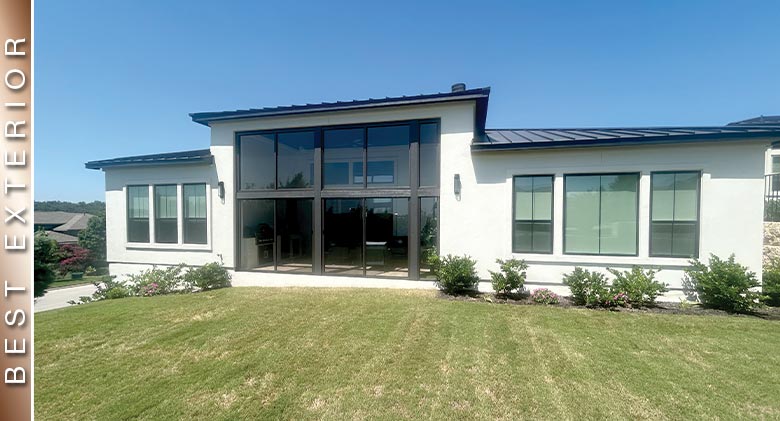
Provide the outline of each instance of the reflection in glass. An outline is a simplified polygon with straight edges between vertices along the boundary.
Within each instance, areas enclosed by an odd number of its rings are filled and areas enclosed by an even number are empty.
[[[313,172],[312,172],[314,160],[315,136],[314,131],[308,131],[304,132],[285,132],[277,134],[278,162],[278,188],[282,189],[297,188],[308,188],[314,185]]]
[[[363,236],[363,223],[361,199],[325,199],[324,204],[323,229],[323,256],[325,272],[348,275],[363,275],[363,258],[362,254]]]
[[[239,264],[242,269],[260,269],[273,270],[274,266],[274,200],[269,199],[240,201],[240,248]]]
[[[700,172],[673,172],[669,173],[653,173],[651,180],[651,201],[652,205],[650,255],[655,256],[682,257],[697,257],[699,181]]]
[[[420,270],[420,278],[431,278],[432,276],[428,259],[431,255],[436,253],[438,244],[438,213],[439,197],[424,197],[420,199],[420,260],[419,264]]]
[[[367,186],[409,186],[409,152],[410,130],[408,125],[373,127],[368,128],[367,157]]]
[[[420,174],[420,186],[425,187],[439,186],[439,147],[440,143],[439,132],[437,123],[420,124],[420,142],[419,146]]]
[[[253,190],[274,189],[276,183],[275,178],[276,167],[274,149],[274,134],[267,135],[244,135],[240,137],[240,188],[243,190]]]
[[[408,212],[409,198],[371,198],[366,200],[366,237],[365,250],[366,275],[371,276],[408,277],[408,240],[409,236],[408,225]]]
[[[312,261],[313,252],[312,241],[313,232],[312,217],[312,199],[276,199],[276,235],[278,250],[277,272],[296,272],[311,273],[313,268]]]
[[[363,129],[333,129],[324,131],[323,160],[323,184],[325,188],[362,188],[362,179],[360,184],[350,183],[352,179],[349,174],[351,163],[356,163],[360,166],[362,175],[363,152],[364,146]]]

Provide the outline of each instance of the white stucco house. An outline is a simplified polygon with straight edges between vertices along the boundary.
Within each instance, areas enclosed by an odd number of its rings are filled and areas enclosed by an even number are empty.
[[[577,266],[600,270],[638,265],[663,269],[658,277],[671,286],[666,299],[682,297],[682,272],[690,258],[735,254],[738,261],[761,274],[764,167],[768,146],[780,140],[780,126],[756,126],[536,129],[486,129],[490,88],[469,89],[458,83],[447,93],[328,103],[190,114],[193,121],[211,128],[210,149],[92,161],[85,166],[105,172],[108,246],[107,253],[111,273],[120,277],[154,265],[200,265],[221,259],[233,273],[235,285],[284,285],[433,287],[422,255],[435,246],[443,254],[467,254],[476,259],[480,276],[487,280],[497,258],[515,257],[527,260],[529,288],[544,286],[566,294],[561,276]]]

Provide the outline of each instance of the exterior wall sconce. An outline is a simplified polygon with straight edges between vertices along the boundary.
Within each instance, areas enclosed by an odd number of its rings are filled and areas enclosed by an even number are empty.
[[[218,194],[219,198],[224,200],[225,196],[225,190],[224,183],[223,181],[219,181],[218,184]]]
[[[458,197],[460,197],[461,193],[461,187],[462,187],[461,183],[460,174],[455,174],[454,177],[454,194]]]

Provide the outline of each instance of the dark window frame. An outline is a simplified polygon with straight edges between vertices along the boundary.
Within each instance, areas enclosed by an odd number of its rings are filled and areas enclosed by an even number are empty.
[[[324,125],[264,130],[234,131],[234,169],[233,174],[234,186],[233,190],[235,201],[234,212],[235,230],[241,229],[238,225],[240,218],[240,201],[250,199],[313,198],[315,209],[313,214],[315,235],[314,242],[314,275],[324,275],[322,237],[323,199],[334,198],[409,198],[409,214],[418,216],[410,219],[409,226],[409,279],[419,280],[419,198],[424,197],[440,197],[441,171],[436,186],[420,187],[419,166],[419,158],[420,124],[433,123],[437,124],[438,146],[438,154],[441,155],[441,118],[423,118],[352,124]],[[323,188],[324,164],[324,130],[336,129],[363,128],[365,135],[369,127],[396,126],[408,124],[410,128],[409,155],[409,185],[400,187],[396,186],[367,186],[367,176],[363,181],[363,188]],[[298,189],[251,190],[241,189],[240,177],[241,137],[245,135],[308,131],[315,130],[314,175],[315,179],[312,188]],[[234,240],[234,267],[239,268],[240,238]],[[365,175],[367,168],[367,137],[364,137],[363,164]],[[278,152],[275,145],[274,162],[278,162]]]
[[[687,259],[694,258],[698,258],[700,254],[700,238],[701,216],[701,188],[702,170],[667,170],[663,171],[655,171],[650,173],[650,213],[648,225],[648,257],[680,258]],[[652,248],[652,238],[653,232],[652,228],[653,222],[653,175],[658,174],[679,174],[677,173],[697,174],[697,190],[696,201],[697,210],[696,214],[694,248],[694,256],[688,256],[659,253],[653,253]],[[673,227],[675,222],[673,218],[671,222]]]
[[[550,255],[554,253],[554,248],[555,218],[554,212],[555,208],[555,174],[522,174],[522,175],[512,175],[512,200],[511,229],[510,233],[512,237],[512,253],[523,254],[539,254]],[[515,220],[516,204],[515,193],[516,179],[521,177],[525,178],[542,177],[550,177],[551,181],[551,193],[550,216],[549,221],[532,219],[530,220]],[[522,251],[518,250],[515,244],[514,237],[515,224],[519,222],[522,223],[550,222],[550,251]],[[533,208],[533,192],[532,190],[532,210]]]
[[[182,244],[205,245],[209,243],[209,223],[208,225],[209,217],[209,184],[205,182],[198,183],[182,183],[181,205],[182,209]],[[203,218],[187,218],[187,210],[188,206],[186,198],[186,186],[203,186],[205,193],[205,212],[206,216]],[[205,236],[202,242],[187,242],[187,220],[202,220],[205,226]]]
[[[641,172],[608,172],[578,173],[563,174],[563,206],[562,245],[562,254],[567,255],[600,256],[615,257],[639,257],[640,210],[641,204],[640,205]],[[566,206],[567,198],[567,178],[571,176],[619,176],[622,175],[635,175],[637,178],[636,205],[636,233],[635,252],[632,254],[601,253],[566,252],[566,238],[567,216]],[[601,212],[599,209],[599,228],[601,228]],[[601,248],[601,237],[599,233],[599,251]]]
[[[150,193],[149,184],[134,184],[126,186],[126,196],[125,194],[126,201],[126,237],[127,243],[136,244],[150,244],[152,239],[151,226],[151,218],[152,218],[150,206],[148,206],[151,202],[149,198]],[[147,218],[131,218],[130,213],[130,188],[145,188],[147,199]],[[147,227],[146,241],[131,241],[130,236],[130,224],[131,220],[136,220],[141,221],[145,220]]]
[[[163,183],[159,184],[153,184],[152,197],[154,205],[154,243],[159,244],[168,245],[172,244],[174,245],[181,244],[180,240],[179,219],[179,203],[180,201],[178,183]],[[157,187],[169,187],[173,186],[176,190],[176,216],[173,218],[158,218],[158,208]],[[171,242],[159,241],[158,237],[160,225],[157,223],[161,219],[168,220],[172,219],[176,221],[176,241]]]

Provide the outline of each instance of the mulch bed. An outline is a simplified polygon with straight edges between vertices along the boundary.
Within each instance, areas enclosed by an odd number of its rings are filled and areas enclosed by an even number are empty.
[[[607,311],[637,313],[674,314],[693,315],[709,315],[733,317],[756,317],[768,320],[780,320],[780,307],[763,307],[750,314],[735,314],[720,310],[705,308],[697,304],[682,305],[674,302],[659,302],[654,307],[628,308],[617,307],[611,308],[590,308],[573,304],[569,297],[559,297],[560,302],[552,306],[588,309],[595,311]],[[454,301],[475,302],[514,305],[542,305],[532,301],[529,294],[496,295],[495,293],[475,293],[459,295],[450,295],[439,291],[438,298]]]

